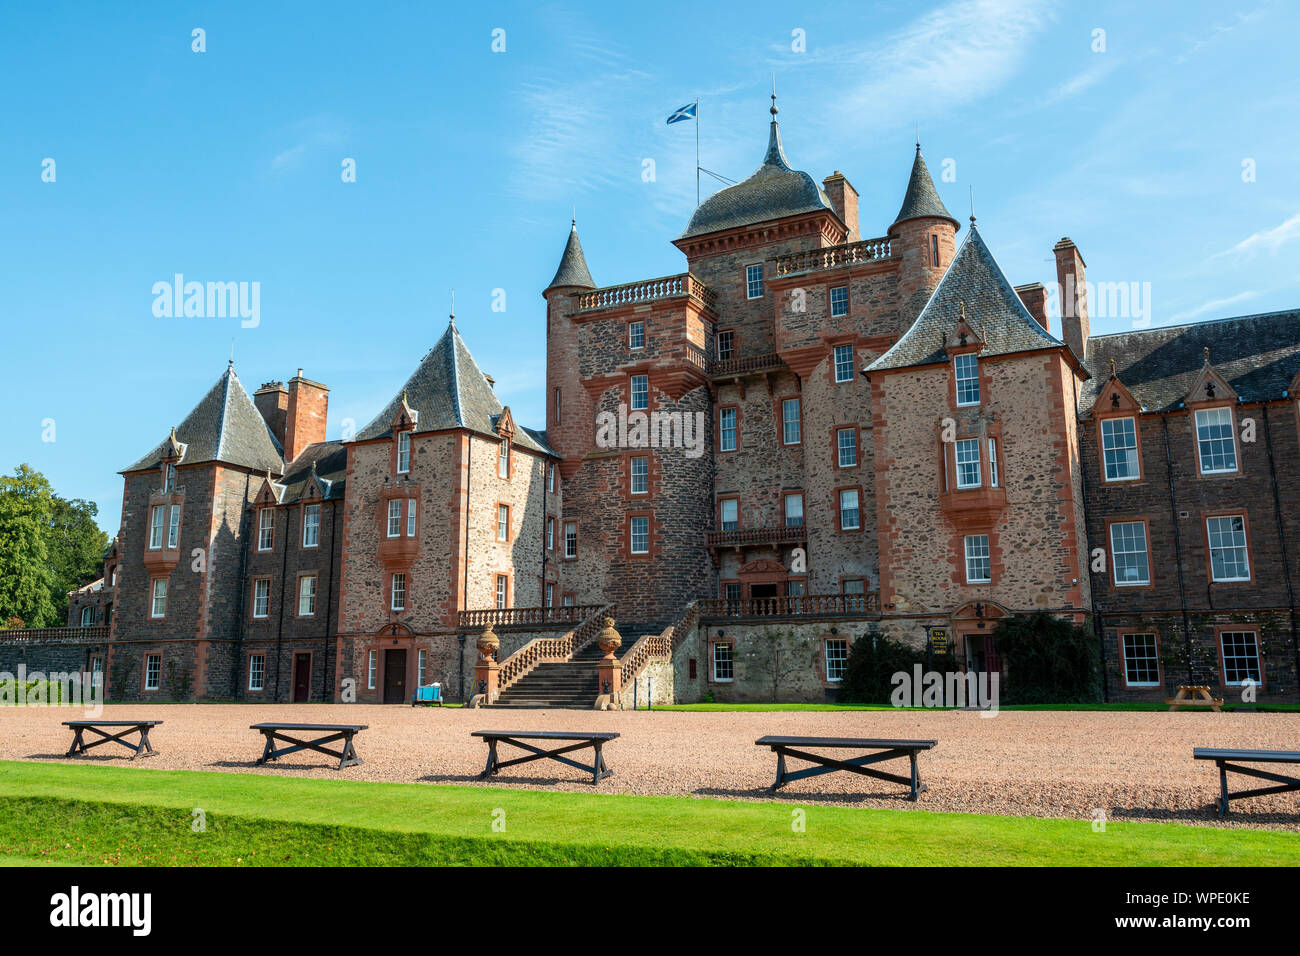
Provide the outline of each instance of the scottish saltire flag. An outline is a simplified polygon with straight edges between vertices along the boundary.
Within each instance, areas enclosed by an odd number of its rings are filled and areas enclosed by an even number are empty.
[[[667,124],[671,124],[695,118],[698,101],[680,108],[673,112],[667,119]]]

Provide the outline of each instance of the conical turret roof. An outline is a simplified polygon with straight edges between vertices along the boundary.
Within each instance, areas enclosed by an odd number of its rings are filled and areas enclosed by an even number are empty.
[[[959,224],[947,210],[938,194],[921,152],[921,148],[918,142],[908,185],[902,206],[894,222],[895,225],[906,220],[921,218],[941,218],[952,222],[955,227],[959,228]]]
[[[545,291],[555,288],[572,287],[595,289],[596,286],[591,277],[579,239],[575,219],[572,224],[570,233],[562,257],[554,277]]]

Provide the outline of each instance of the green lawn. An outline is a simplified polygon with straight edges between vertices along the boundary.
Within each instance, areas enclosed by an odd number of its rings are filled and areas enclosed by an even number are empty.
[[[378,783],[280,776],[0,761],[0,860],[131,865],[491,865],[755,865],[1300,865],[1300,837],[1290,833],[1166,824],[1111,822],[1104,833],[1094,832],[1090,820],[1055,820],[802,804],[551,792],[463,786]],[[193,831],[194,809],[204,811],[206,832]],[[804,833],[791,826],[798,812],[805,816]]]

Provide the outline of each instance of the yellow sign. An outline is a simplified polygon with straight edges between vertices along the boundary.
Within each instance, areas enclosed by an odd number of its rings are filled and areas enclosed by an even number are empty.
[[[944,656],[949,653],[951,644],[949,628],[942,626],[928,626],[927,630],[930,653],[937,656]]]

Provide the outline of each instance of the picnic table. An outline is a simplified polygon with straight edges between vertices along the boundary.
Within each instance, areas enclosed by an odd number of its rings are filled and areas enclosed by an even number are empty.
[[[479,778],[496,774],[503,768],[542,759],[550,759],[593,774],[592,783],[596,786],[602,779],[614,775],[603,759],[603,745],[621,735],[615,732],[512,731],[475,731],[471,735],[486,740],[489,750],[487,763]],[[517,757],[502,761],[498,755],[498,744],[507,744],[527,752],[529,756]],[[594,751],[594,759],[591,766],[561,755],[591,747]],[[566,746],[560,746],[548,750],[525,742],[525,740],[549,742],[571,742]]]
[[[262,756],[255,762],[260,765],[283,756],[304,750],[311,750],[340,759],[338,770],[363,763],[354,750],[353,738],[358,732],[367,729],[368,725],[321,724],[264,722],[250,725],[250,729],[260,731],[265,737],[265,747]],[[317,732],[320,736],[308,740],[302,740],[287,733]],[[333,750],[323,745],[340,740],[344,741],[341,749]],[[278,748],[274,745],[277,740],[294,745]]]
[[[765,736],[754,742],[759,746],[767,746],[778,755],[776,782],[768,789],[774,793],[787,782],[839,771],[846,771],[870,777],[904,784],[910,787],[910,800],[915,801],[929,788],[920,781],[917,757],[920,752],[935,747],[938,741],[929,740],[775,736]],[[910,760],[910,776],[903,776],[881,770],[868,769],[869,765],[905,757]],[[859,756],[840,758],[811,752],[805,748],[828,750],[867,751]],[[802,760],[816,765],[809,768],[791,771],[786,766],[787,757]]]
[[[1212,698],[1209,687],[1204,685],[1179,685],[1175,698],[1167,698],[1165,702],[1169,705],[1170,712],[1177,712],[1181,706],[1209,707],[1216,712],[1221,712],[1221,708],[1224,701],[1220,698]]]
[[[1289,764],[1300,764],[1300,751],[1255,750],[1216,748],[1194,748],[1193,757],[1198,760],[1213,760],[1219,769],[1220,777],[1220,798],[1217,802],[1221,819],[1229,812],[1229,800],[1233,798],[1239,799],[1262,795],[1300,790],[1300,778],[1290,776],[1253,767],[1244,767],[1240,763]],[[1227,775],[1229,771],[1247,776],[1273,781],[1275,786],[1232,792],[1228,790]]]
[[[114,741],[132,752],[132,760],[141,755],[150,756],[156,753],[149,741],[149,732],[151,728],[161,724],[162,720],[126,721],[84,720],[71,720],[62,723],[74,731],[74,739],[72,745],[65,756],[72,756]],[[96,734],[101,738],[87,744],[83,736],[87,731]],[[139,743],[133,744],[123,739],[133,733],[140,733]],[[109,733],[113,728],[124,728],[116,733]]]

